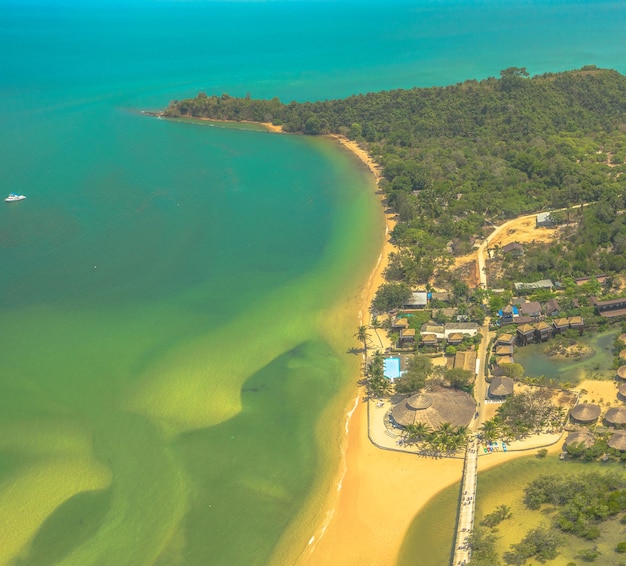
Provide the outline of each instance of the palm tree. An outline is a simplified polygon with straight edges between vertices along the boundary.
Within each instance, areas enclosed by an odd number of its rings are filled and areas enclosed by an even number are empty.
[[[491,421],[486,421],[481,425],[480,430],[481,428],[481,433],[484,439],[489,442],[493,441],[497,438],[498,434],[498,424],[493,420],[489,420]]]
[[[454,435],[462,442],[460,443],[465,443],[467,440],[469,430],[468,426],[462,425],[455,427],[454,431]]]
[[[427,424],[420,422],[414,424],[405,426],[408,433],[408,441],[421,440],[425,438],[432,433],[432,430]]]
[[[363,351],[367,361],[367,350],[369,337],[367,333],[367,326],[361,325],[358,329],[354,336],[361,342],[363,346]]]
[[[383,346],[382,340],[380,337],[378,333],[378,331],[381,327],[381,323],[380,322],[376,316],[375,315],[372,319],[371,323],[371,327],[374,331],[378,339],[381,346],[382,348]]]

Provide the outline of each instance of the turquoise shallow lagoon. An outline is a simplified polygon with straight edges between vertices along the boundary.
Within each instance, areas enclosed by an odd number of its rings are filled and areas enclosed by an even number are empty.
[[[169,100],[206,92],[313,100],[387,88],[437,85],[493,75],[512,65],[525,66],[533,73],[567,69],[592,63],[625,71],[626,49],[621,37],[626,21],[624,5],[601,2],[304,2],[223,2],[0,0],[0,188],[25,193],[29,199],[0,209],[0,565],[268,564],[282,536],[297,523],[302,534],[281,548],[303,549],[337,462],[344,410],[353,392],[358,359],[346,353],[354,343],[358,292],[375,262],[382,240],[382,219],[369,172],[331,141],[157,120],[140,115],[139,110],[163,108]]]

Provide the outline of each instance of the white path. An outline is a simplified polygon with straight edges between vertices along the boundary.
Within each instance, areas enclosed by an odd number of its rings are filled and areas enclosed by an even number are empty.
[[[475,511],[477,476],[478,448],[478,443],[475,437],[472,437],[467,446],[464,466],[460,501],[453,561],[453,566],[461,566],[469,563],[471,555],[471,548],[469,542],[469,537],[473,531]]]

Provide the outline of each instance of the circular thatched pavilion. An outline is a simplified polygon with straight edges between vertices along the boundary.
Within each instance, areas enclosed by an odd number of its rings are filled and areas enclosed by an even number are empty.
[[[580,404],[571,409],[570,414],[570,418],[574,421],[585,424],[593,423],[598,419],[601,413],[601,407],[595,404],[586,403],[584,404]]]
[[[595,442],[594,436],[586,431],[576,431],[569,434],[566,439],[564,444],[566,448],[569,446],[583,444],[584,448],[588,448],[594,444]]]
[[[611,437],[608,442],[608,447],[622,451],[626,451],[626,432],[615,432]]]
[[[605,416],[605,420],[609,425],[616,426],[620,427],[626,425],[626,407],[615,407],[608,410]]]
[[[617,370],[617,376],[621,379],[626,380],[626,365],[622,365],[624,366],[620,366]]]
[[[454,426],[466,426],[472,421],[476,408],[475,400],[469,395],[461,391],[453,389],[439,387],[430,391],[413,395],[402,400],[391,409],[391,417],[396,424],[402,427],[419,423],[423,423],[436,430],[444,423],[450,423]]]
[[[626,344],[626,334],[621,334],[618,338],[618,340],[625,344]]]
[[[626,360],[626,349],[624,349],[620,351],[619,356],[620,359]]]

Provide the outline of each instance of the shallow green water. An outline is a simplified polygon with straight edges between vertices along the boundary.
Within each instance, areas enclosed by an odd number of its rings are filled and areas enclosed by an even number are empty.
[[[523,366],[525,370],[525,374],[531,377],[539,377],[543,375],[561,382],[567,382],[575,384],[584,379],[609,379],[614,378],[612,345],[620,330],[613,328],[599,333],[588,332],[577,340],[579,343],[590,347],[592,352],[578,359],[571,359],[555,357],[551,357],[545,354],[546,343],[542,344],[530,344],[526,346],[516,348],[514,356],[515,361]]]
[[[206,92],[313,100],[397,87],[427,86],[495,75],[510,65],[527,66],[530,72],[558,71],[591,63],[626,71],[623,37],[626,7],[610,3],[512,2],[498,6],[478,2],[188,2],[140,0],[0,0],[0,188],[26,193],[27,201],[0,207],[0,523],[0,564],[128,565],[267,564],[277,542],[296,520],[305,527],[336,462],[347,392],[352,386],[358,360],[347,354],[356,325],[353,296],[373,266],[382,236],[380,209],[372,194],[371,178],[350,158],[327,141],[156,120],[139,115],[138,110],[163,108],[171,100]],[[306,545],[307,533],[290,545]]]
[[[518,543],[529,530],[543,524],[549,524],[549,519],[540,512],[525,510],[523,503],[523,488],[532,480],[542,475],[553,474],[572,474],[588,471],[619,471],[626,474],[621,464],[584,463],[572,461],[562,462],[555,455],[540,460],[533,455],[515,460],[479,473],[476,501],[476,525],[487,514],[492,512],[500,505],[508,505],[514,515],[508,520],[504,521],[498,529],[499,538],[497,548],[500,553],[509,550],[511,544]],[[397,563],[398,566],[407,566],[419,563],[428,566],[441,566],[451,564],[460,491],[460,484],[456,483],[433,498],[429,503],[413,520],[406,534]],[[603,536],[592,543],[570,536],[564,537],[565,543],[556,559],[545,564],[564,566],[571,561],[583,563],[576,555],[582,549],[597,545],[602,554],[596,564],[617,565],[621,559],[613,550],[616,544],[625,538],[626,529],[616,520],[603,524]],[[534,560],[526,564],[537,564]]]

